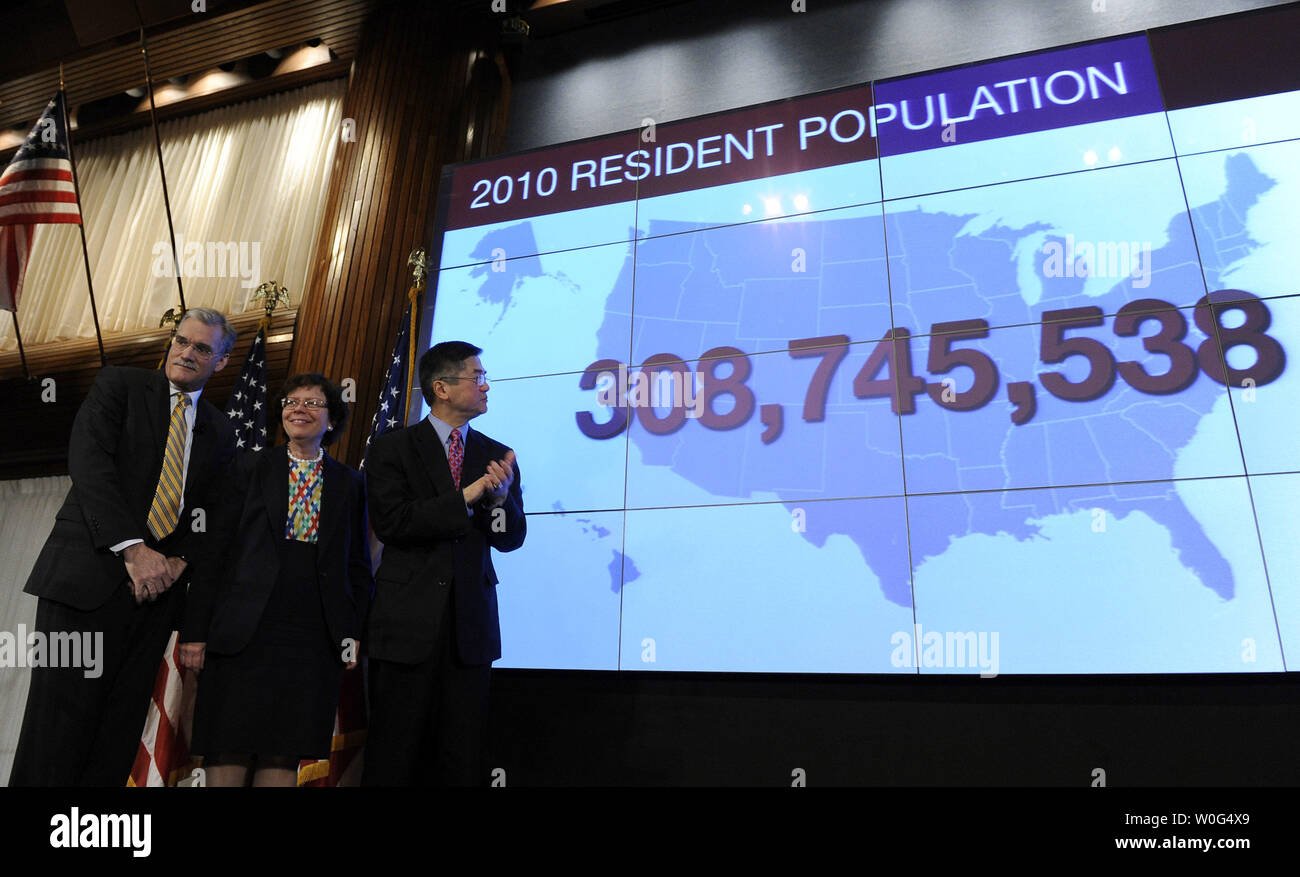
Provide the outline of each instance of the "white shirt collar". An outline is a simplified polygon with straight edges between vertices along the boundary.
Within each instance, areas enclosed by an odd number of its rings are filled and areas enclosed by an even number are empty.
[[[430,412],[426,419],[435,430],[444,448],[447,446],[453,427]],[[469,428],[469,423],[467,422],[457,429],[461,434],[462,444],[467,441]]]
[[[189,396],[191,409],[195,409],[203,388],[198,389],[184,394]],[[168,381],[170,397],[173,398],[184,391],[174,385],[172,382]],[[175,403],[173,400],[172,406],[173,408]]]

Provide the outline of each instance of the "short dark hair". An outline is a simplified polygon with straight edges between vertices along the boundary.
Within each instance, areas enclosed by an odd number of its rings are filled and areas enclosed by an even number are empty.
[[[326,431],[321,441],[322,445],[328,445],[338,438],[348,417],[349,407],[343,399],[341,387],[320,373],[299,373],[288,378],[283,386],[279,399],[286,399],[293,390],[308,387],[319,387],[325,396],[328,404],[328,416],[333,425],[331,429]]]
[[[432,391],[432,383],[435,378],[454,374],[467,359],[479,355],[483,349],[463,341],[444,341],[433,346],[421,356],[418,367],[418,375],[422,394],[427,404],[432,407],[435,398]]]

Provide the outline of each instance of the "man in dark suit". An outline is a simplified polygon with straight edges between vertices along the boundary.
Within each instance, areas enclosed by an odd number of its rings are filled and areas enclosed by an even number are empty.
[[[220,472],[234,459],[233,432],[221,411],[199,396],[209,376],[225,366],[236,335],[221,313],[204,307],[188,310],[178,325],[162,371],[114,367],[103,367],[76,416],[69,444],[69,473],[73,484],[24,589],[39,598],[35,628],[43,634],[77,632],[103,639],[98,674],[76,667],[34,667],[21,733],[10,779],[11,785],[125,785],[135,758],[158,667],[175,622],[189,563],[202,563],[206,542],[206,514],[220,488]]]
[[[371,525],[384,546],[364,645],[369,656],[370,717],[362,785],[409,785],[423,783],[482,786],[481,749],[491,664],[501,653],[494,570],[489,550],[511,551],[521,546],[527,533],[519,477],[512,450],[469,427],[468,421],[487,411],[488,382],[475,346],[454,340],[433,346],[419,361],[419,381],[432,413],[419,423],[387,434],[373,441],[365,464]]]

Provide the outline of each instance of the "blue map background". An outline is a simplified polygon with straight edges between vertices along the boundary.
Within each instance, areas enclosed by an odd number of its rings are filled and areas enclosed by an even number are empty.
[[[1111,315],[1128,300],[1153,297],[1187,307],[1257,252],[1246,217],[1278,183],[1245,151],[1215,156],[1225,183],[1215,197],[1188,210],[1173,161],[1003,186],[995,199],[986,191],[929,196],[879,204],[724,228],[652,218],[638,229],[637,241],[538,255],[546,217],[480,232],[470,252],[477,259],[533,254],[442,271],[436,322],[478,339],[494,377],[491,412],[475,424],[519,450],[532,532],[525,550],[501,557],[501,594],[507,666],[786,671],[918,672],[890,662],[889,636],[918,622],[928,630],[999,631],[1003,672],[1180,672],[1282,669],[1273,601],[1263,569],[1232,407],[1223,388],[1203,376],[1176,397],[1143,396],[1119,381],[1104,397],[1087,403],[1061,402],[1038,387],[1038,412],[1028,425],[1012,425],[1005,384],[1059,369],[1076,381],[1087,369],[1078,356],[1057,367],[1037,362],[1041,311],[1095,304]],[[760,401],[784,406],[784,433],[764,446],[758,415],[731,432],[710,431],[691,421],[671,436],[652,435],[635,423],[616,439],[596,443],[577,432],[572,412],[595,409],[573,372],[598,357],[633,363],[666,351],[690,360],[723,343],[745,350],[754,369],[746,383]],[[920,395],[916,414],[895,418],[886,399],[854,398],[851,382],[891,319],[921,336],[933,322],[980,317],[994,327],[986,340],[955,345],[986,350],[1000,368],[999,394],[978,412],[949,412]],[[1104,240],[1098,232],[1151,245],[1151,285],[1136,289],[1131,278],[1043,277],[1043,245],[1065,239]],[[798,413],[816,360],[792,360],[785,351],[789,339],[838,333],[857,341],[833,378],[824,423],[803,423]],[[1085,333],[1158,374],[1168,362],[1109,332],[1109,322]],[[924,376],[928,338],[913,338],[913,371]],[[950,375],[964,391],[970,376],[961,367]],[[1272,302],[1279,326],[1290,301]]]

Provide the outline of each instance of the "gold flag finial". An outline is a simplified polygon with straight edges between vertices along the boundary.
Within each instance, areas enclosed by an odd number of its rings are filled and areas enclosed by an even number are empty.
[[[413,280],[413,285],[418,289],[423,289],[427,275],[429,263],[427,259],[425,250],[422,248],[417,248],[411,252],[408,258],[408,266],[412,268]]]
[[[183,312],[178,308],[169,308],[162,316],[160,320],[159,328],[170,325],[173,327],[173,331],[183,316]]]
[[[253,294],[252,299],[262,299],[262,307],[264,308],[266,317],[269,318],[274,310],[281,304],[288,307],[290,303],[287,287],[281,285],[279,281],[271,280],[259,285]]]
[[[273,312],[280,303],[287,307],[290,303],[287,287],[281,285],[278,280],[266,281],[259,285],[252,296],[254,300],[261,299],[264,314],[259,323],[259,331],[269,328]]]
[[[160,320],[159,327],[165,327],[170,325],[171,329],[164,347],[162,358],[159,363],[158,368],[162,369],[166,363],[167,353],[170,347],[178,326],[184,315],[184,311],[180,308],[169,308],[163,314]]]

